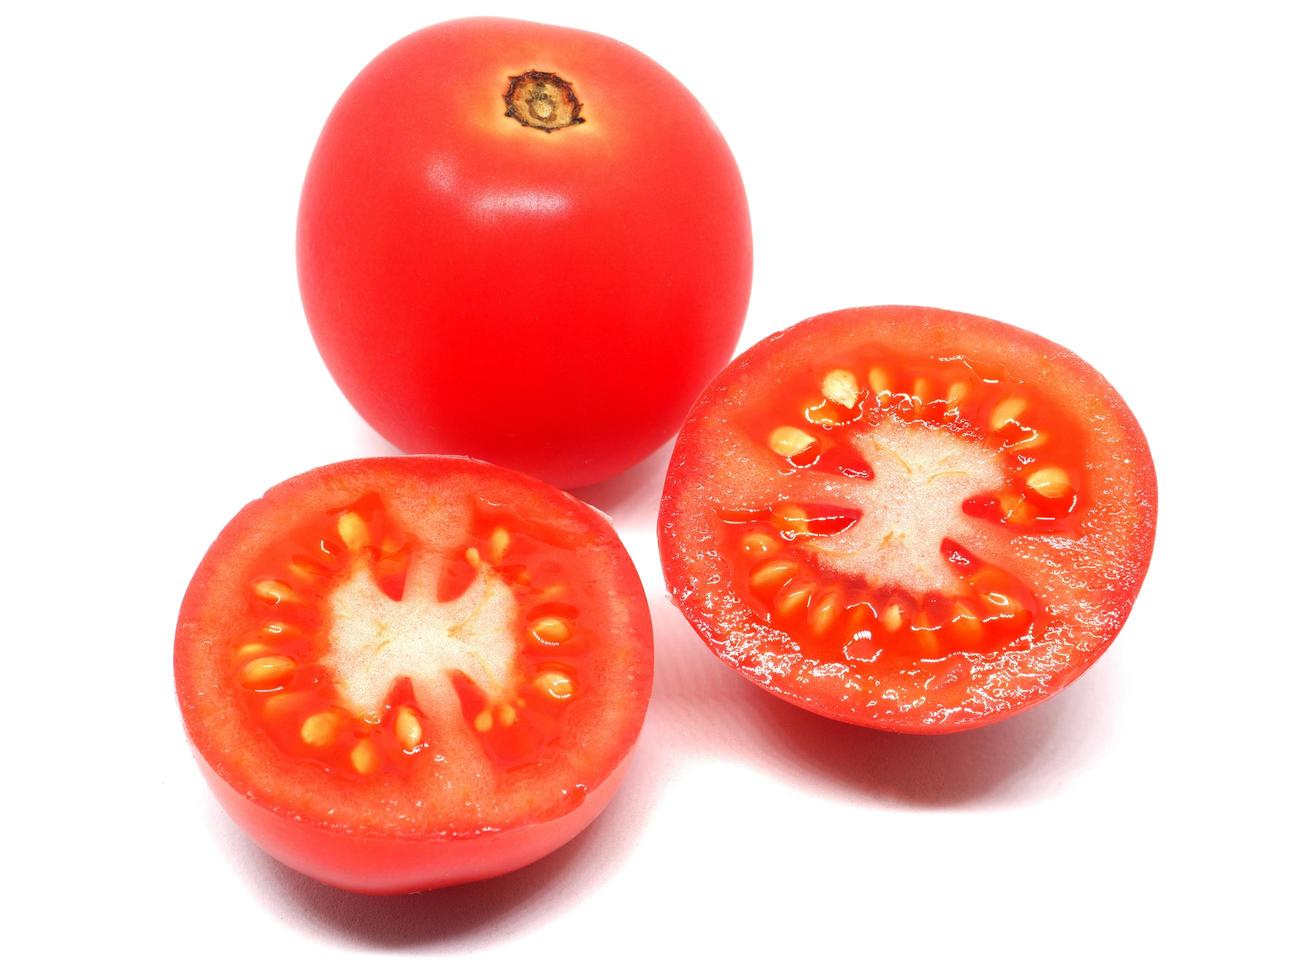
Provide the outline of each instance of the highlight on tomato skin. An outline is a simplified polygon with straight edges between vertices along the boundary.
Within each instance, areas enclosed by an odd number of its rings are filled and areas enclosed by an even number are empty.
[[[589,506],[530,477],[467,458],[414,456],[335,463],[288,480],[244,508],[220,534],[195,573],[179,614],[174,660],[178,701],[202,773],[228,813],[273,857],[327,884],[368,893],[408,892],[475,880],[514,870],[562,846],[592,821],[613,796],[643,720],[651,688],[652,640],[648,608],[638,576],[609,522]]]
[[[575,29],[496,18],[472,18],[433,25],[400,40],[379,54],[346,88],[323,127],[305,176],[297,225],[297,264],[304,311],[319,352],[345,397],[379,434],[406,452],[466,454],[520,470],[560,486],[587,486],[620,473],[674,436],[699,391],[732,357],[742,326],[753,278],[751,224],[741,175],[725,139],[691,92],[653,60],[617,40]]]
[[[1157,503],[1155,472],[1145,438],[1133,414],[1104,377],[1069,351],[1037,335],[986,318],[922,307],[871,307],[817,316],[759,342],[734,361],[702,394],[679,437],[669,467],[659,519],[659,545],[671,598],[714,653],[763,689],[818,714],[858,725],[901,732],[942,733],[989,724],[1039,703],[1065,687],[1096,661],[1120,631],[1141,587],[1152,553]]]

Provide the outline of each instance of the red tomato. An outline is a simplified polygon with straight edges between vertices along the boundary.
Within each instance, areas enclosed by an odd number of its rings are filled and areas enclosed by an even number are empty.
[[[1156,509],[1156,479],[1146,441],[1128,407],[1103,377],[1069,351],[1030,333],[979,317],[918,307],[852,309],[813,318],[756,344],[724,371],[699,400],[675,447],[659,520],[664,570],[675,602],[717,655],[761,687],[819,714],[872,728],[941,733],[991,722],[1048,698],[1086,670],[1115,638],[1135,600],[1151,557]]]
[[[230,815],[272,856],[323,882],[362,892],[401,893],[507,873],[548,853],[578,834],[608,803],[643,719],[652,681],[651,625],[639,578],[612,528],[598,512],[550,486],[494,466],[460,458],[407,457],[360,460],[323,467],[280,484],[242,510],[217,538],[195,574],[181,609],[175,648],[175,682],[187,730],[209,783]]]
[[[408,452],[459,452],[511,466],[565,487],[597,482],[624,469],[673,436],[697,394],[730,357],[739,336],[751,282],[751,235],[744,192],[732,154],[701,106],[673,76],[632,48],[596,34],[515,21],[475,18],[441,24],[413,34],[381,53],[351,84],[333,110],[314,152],[303,189],[298,228],[299,277],[305,310],[320,352],[342,391],[381,435]]]

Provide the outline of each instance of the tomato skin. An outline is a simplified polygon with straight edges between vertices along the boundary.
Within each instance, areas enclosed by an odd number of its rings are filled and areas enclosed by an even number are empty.
[[[235,790],[197,753],[196,758],[205,780],[225,811],[266,853],[294,869],[325,884],[361,894],[404,894],[462,884],[513,872],[553,852],[581,833],[607,806],[620,783],[628,761],[624,759],[610,777],[587,793],[580,806],[552,820],[524,825],[494,834],[439,840],[361,836],[297,820],[294,814],[267,808]]]
[[[224,809],[270,856],[326,884],[361,893],[397,894],[453,885],[506,873],[539,859],[571,840],[599,815],[615,793],[642,724],[652,684],[652,634],[647,605],[637,573],[604,515],[550,485],[489,464],[458,457],[409,456],[335,463],[287,480],[241,510],[212,544],[187,591],[178,619],[174,666],[179,706],[201,772]],[[597,577],[580,594],[606,597],[613,611],[598,692],[589,696],[597,711],[550,760],[522,766],[486,787],[458,787],[456,762],[423,763],[429,751],[415,757],[429,768],[385,781],[334,774],[306,759],[286,757],[242,709],[230,672],[246,598],[232,592],[263,573],[251,564],[264,541],[276,538],[299,512],[349,502],[363,488],[415,499],[460,493],[469,486],[495,500],[508,519],[530,512],[533,520],[553,518],[559,535],[578,542]],[[458,820],[417,825],[414,816],[436,811],[452,777],[456,794],[444,809],[459,814]],[[469,799],[497,794],[504,803],[493,815],[469,807]],[[358,814],[376,818],[361,824]]]
[[[738,339],[751,285],[751,232],[742,181],[727,145],[694,97],[666,71],[636,50],[597,34],[515,21],[478,18],[435,25],[399,41],[369,64],[343,94],[328,120],[310,162],[300,205],[297,247],[301,297],[319,351],[343,393],[380,434],[406,451],[464,453],[524,471],[564,487],[591,484],[618,473],[672,436],[703,385],[727,362]],[[504,114],[508,79],[529,70],[551,71],[573,85],[585,122],[549,133],[523,125]]]
[[[680,434],[668,472],[659,518],[659,541],[664,573],[672,599],[710,649],[749,680],[781,698],[824,717],[881,730],[923,734],[948,733],[990,724],[1040,703],[1076,679],[1104,653],[1127,618],[1150,564],[1155,532],[1157,485],[1150,450],[1135,417],[1104,377],[1070,351],[1035,334],[993,320],[944,310],[889,306],[843,310],[811,318],[767,338],[745,351],[705,389]],[[809,370],[813,363],[870,341],[901,355],[964,357],[1000,365],[1083,421],[1084,478],[1093,488],[1079,538],[1066,538],[1075,560],[1061,561],[1054,546],[1027,535],[1005,558],[1015,561],[1015,550],[1049,593],[1040,596],[1056,618],[1055,629],[1037,633],[1029,650],[974,669],[973,696],[960,712],[930,701],[914,706],[860,703],[843,674],[822,674],[808,653],[757,618],[733,583],[731,569],[719,546],[718,514],[746,508],[717,477],[716,459],[729,458],[736,469],[747,465],[746,438],[726,443],[718,436],[780,379]]]

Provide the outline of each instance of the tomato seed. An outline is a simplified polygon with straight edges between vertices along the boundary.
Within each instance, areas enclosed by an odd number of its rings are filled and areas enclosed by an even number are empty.
[[[540,674],[535,681],[536,687],[548,696],[558,700],[566,700],[574,696],[575,688],[574,683],[570,677],[564,673],[554,670]]]
[[[285,656],[275,655],[256,658],[248,662],[241,668],[240,677],[241,682],[245,687],[255,690],[269,690],[281,686],[293,673],[297,666],[295,661]]]
[[[1042,468],[1026,476],[1026,485],[1045,498],[1056,498],[1064,496],[1071,488],[1070,478],[1064,469],[1052,466]]]
[[[915,408],[919,411],[921,407],[929,402],[929,385],[927,380],[922,377],[918,377],[915,382],[913,387],[912,398]]]
[[[827,634],[837,620],[841,605],[841,596],[836,592],[828,592],[813,604],[809,612],[809,623],[814,633],[819,636]]]
[[[1022,412],[1026,410],[1028,404],[1026,400],[1017,396],[1012,396],[1002,400],[995,408],[990,418],[990,428],[996,432],[1011,423],[1016,422]]]
[[[555,616],[546,616],[535,620],[530,627],[530,633],[539,642],[549,645],[556,645],[567,641],[572,636],[572,629],[565,619]]]
[[[854,407],[861,396],[861,390],[855,375],[850,371],[843,369],[837,369],[827,373],[822,382],[821,391],[823,396],[829,400],[850,409]]]
[[[815,438],[808,433],[794,426],[779,426],[771,432],[768,443],[770,448],[778,455],[788,458],[792,458],[810,447],[816,442]]]
[[[785,559],[771,559],[756,566],[750,576],[750,582],[754,590],[762,592],[769,591],[774,591],[791,580],[798,570],[798,565],[794,561]]]
[[[775,509],[773,513],[773,520],[784,536],[791,538],[798,535],[808,534],[809,530],[806,511],[800,506],[793,504],[785,504]]]
[[[496,527],[492,532],[489,538],[488,546],[491,559],[495,561],[501,561],[505,556],[510,545],[510,537],[508,531],[501,527]]]
[[[356,512],[348,511],[341,514],[337,521],[337,532],[341,540],[350,551],[359,551],[369,544],[370,537],[367,526],[363,519]]]
[[[876,400],[882,404],[882,396],[888,396],[892,394],[890,377],[887,371],[881,367],[875,367],[870,370],[868,377],[870,389]]]
[[[781,546],[773,536],[760,531],[755,531],[745,535],[741,541],[741,548],[746,555],[764,556],[773,552]]]
[[[256,582],[253,588],[256,595],[275,604],[285,602],[294,601],[296,597],[294,593],[286,583],[276,580],[265,580]]]
[[[787,584],[773,599],[773,605],[782,616],[789,617],[797,613],[801,608],[805,608],[815,590],[815,583],[809,582]]]
[[[327,711],[314,714],[307,718],[301,726],[300,733],[301,740],[305,743],[317,747],[325,747],[332,742],[339,728],[339,719],[335,713]]]
[[[358,742],[350,754],[350,761],[356,771],[361,774],[366,775],[374,771],[379,765],[380,759],[375,748],[368,738]]]
[[[420,721],[416,713],[412,708],[405,706],[399,709],[396,715],[394,728],[396,737],[402,747],[406,750],[410,751],[420,745],[423,737],[423,733]]]

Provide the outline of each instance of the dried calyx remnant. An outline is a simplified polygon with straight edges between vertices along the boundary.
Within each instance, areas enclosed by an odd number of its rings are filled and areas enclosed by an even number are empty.
[[[508,117],[516,119],[521,125],[550,132],[585,122],[580,113],[582,107],[570,83],[553,73],[531,70],[517,76],[510,76],[508,89],[504,96]]]

